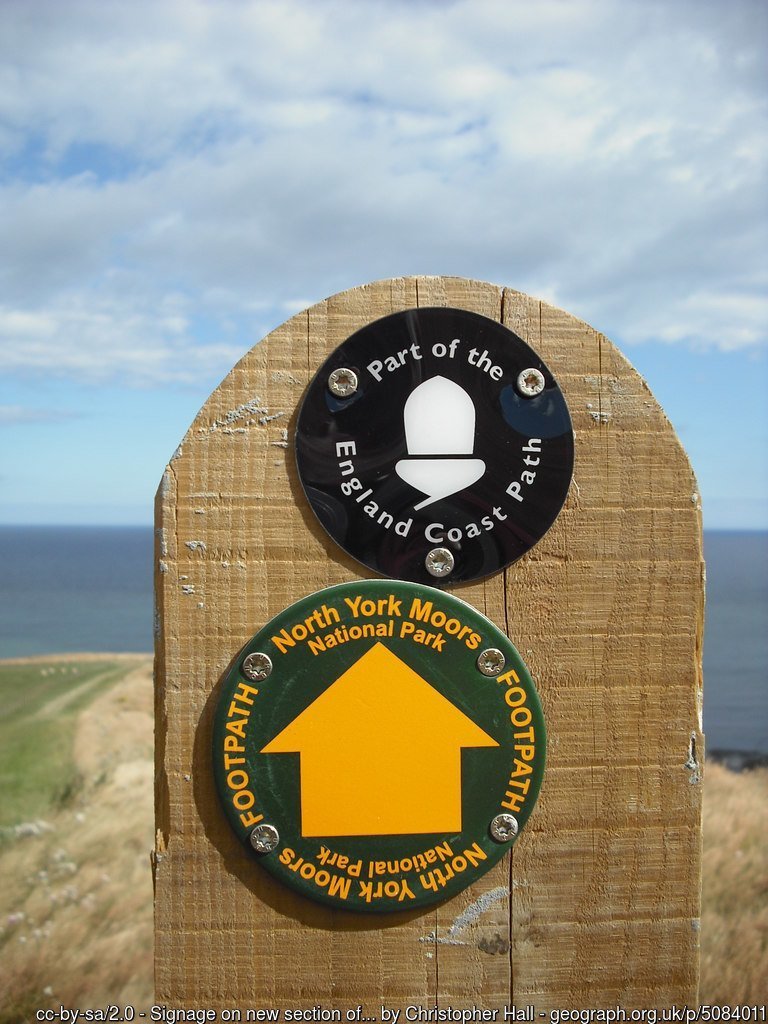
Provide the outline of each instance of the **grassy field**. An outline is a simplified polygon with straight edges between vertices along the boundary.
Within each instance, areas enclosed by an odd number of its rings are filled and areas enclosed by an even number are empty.
[[[701,926],[701,1002],[722,1005],[765,1004],[768,999],[768,769],[758,769],[736,775],[717,765],[708,765],[705,773],[704,804],[703,899]]]
[[[124,674],[124,668],[112,659],[89,661],[68,661],[21,663],[0,663],[0,697],[3,713],[0,729],[0,786],[4,795],[0,811],[0,828],[36,818],[53,807],[61,807],[73,800],[82,782],[72,752],[74,726],[79,712],[92,701],[96,692],[107,688]]]
[[[127,656],[78,657],[0,666],[0,699],[9,712],[0,719],[0,770],[4,789],[0,852],[0,1021],[31,1021],[35,1008],[61,1004],[79,1007],[126,1003],[141,1007],[152,1002],[152,892],[149,857],[152,846],[153,756],[151,658]]]
[[[109,655],[0,664],[0,770],[3,798],[0,832],[0,1024],[33,1020],[35,1009],[46,1006],[93,1007],[128,1003],[142,1010],[152,1002],[152,893],[149,852],[153,844],[152,803],[152,707],[151,662],[148,656]],[[704,853],[701,1002],[722,1005],[765,1003],[768,986],[768,769],[736,775],[717,765],[707,765],[704,787]]]

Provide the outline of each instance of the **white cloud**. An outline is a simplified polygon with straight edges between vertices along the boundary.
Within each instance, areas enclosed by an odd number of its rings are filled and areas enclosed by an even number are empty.
[[[721,332],[715,340],[718,348],[724,351],[758,348],[765,340],[765,326],[768,321],[768,297],[750,296],[735,293],[699,292],[680,296],[679,301],[670,303],[662,324],[658,315],[637,316],[633,330],[627,333],[626,340],[632,342],[643,342],[652,338],[671,343],[684,342],[695,348],[710,340],[713,332],[713,326]]]
[[[652,339],[725,348],[765,346],[766,154],[762,35],[767,9],[755,0],[720,3],[584,0],[458,0],[452,3],[336,2],[110,2],[29,0],[3,7],[1,141],[11,172],[1,190],[0,367],[13,372],[48,372],[99,380],[118,373],[141,385],[225,370],[266,329],[294,310],[297,294],[312,300],[369,279],[409,273],[448,273],[483,278],[551,297],[621,341]]]
[[[109,299],[90,297],[86,304],[74,299],[54,305],[44,313],[29,314],[0,309],[0,374],[69,376],[83,382],[97,384],[116,379],[130,386],[144,387],[172,383],[190,384],[205,378],[215,379],[224,375],[243,353],[242,347],[221,341],[199,342],[191,336],[186,318],[178,309],[175,297],[170,296],[157,308],[143,309],[132,299]]]
[[[0,427],[21,424],[58,422],[75,417],[75,413],[67,411],[54,409],[25,407],[20,405],[0,405]]]

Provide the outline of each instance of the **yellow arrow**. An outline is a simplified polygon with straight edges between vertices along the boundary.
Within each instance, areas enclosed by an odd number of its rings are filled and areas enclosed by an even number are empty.
[[[384,645],[378,642],[260,751],[264,753],[301,753],[301,807],[303,836],[388,835],[462,831],[461,747],[498,747],[498,743]]]

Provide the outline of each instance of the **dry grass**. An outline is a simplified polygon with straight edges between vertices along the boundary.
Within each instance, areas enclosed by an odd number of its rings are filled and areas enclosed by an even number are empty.
[[[152,844],[152,713],[151,660],[145,656],[122,662],[123,677],[107,686],[75,719],[72,757],[82,786],[64,807],[49,806],[42,819],[32,820],[19,836],[7,833],[0,855],[4,883],[0,897],[0,1019],[7,1022],[28,1020],[36,1007],[54,1005],[89,1007],[128,1002],[141,1009],[152,1002],[152,894],[149,854]]]
[[[152,846],[152,700],[150,659],[119,659],[123,673],[74,717],[73,765],[82,784],[66,806],[45,813],[45,823],[0,845],[0,865],[4,882],[0,895],[0,1022],[32,1021],[35,1009],[46,1006],[92,1007],[129,1003],[141,1011],[152,1002],[152,896],[149,852]],[[717,765],[707,765],[705,783],[703,903],[701,1002],[726,1005],[764,1003],[768,982],[768,769],[736,775]]]
[[[711,764],[706,767],[704,792],[703,904],[701,930],[701,1002],[722,1005],[765,1003],[768,993],[768,769],[758,769],[737,775],[718,765]]]

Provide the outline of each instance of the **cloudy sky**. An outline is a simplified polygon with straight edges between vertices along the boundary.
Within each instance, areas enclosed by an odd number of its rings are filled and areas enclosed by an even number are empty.
[[[292,313],[330,294],[377,278],[414,274],[453,274],[505,284],[552,301],[609,335],[644,375],[683,439],[699,478],[707,527],[768,527],[768,356],[766,132],[768,6],[761,0],[458,0],[3,0],[0,4],[0,248],[0,523],[150,523],[154,491],[167,461],[204,399],[244,352]]]

